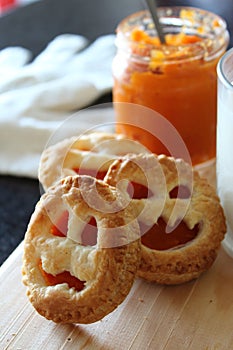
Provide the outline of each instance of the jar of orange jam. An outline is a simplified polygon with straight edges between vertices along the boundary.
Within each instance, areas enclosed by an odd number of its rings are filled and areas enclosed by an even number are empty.
[[[165,37],[165,44],[160,43],[150,15],[148,11],[142,11],[131,15],[122,21],[117,28],[116,44],[118,49],[113,62],[113,75],[114,79],[113,94],[113,102],[125,102],[145,106],[158,112],[174,126],[183,140],[190,154],[193,165],[200,164],[215,158],[216,146],[216,123],[217,83],[216,66],[220,57],[225,51],[228,45],[229,37],[225,21],[217,15],[200,9],[185,7],[164,7],[158,9],[158,13]],[[116,132],[123,133],[129,137],[138,140],[153,152],[158,154],[162,153],[169,154],[166,145],[155,136],[143,130],[144,118],[142,116],[141,127],[127,124],[127,110],[124,110],[124,104],[119,104],[115,111],[116,119]]]

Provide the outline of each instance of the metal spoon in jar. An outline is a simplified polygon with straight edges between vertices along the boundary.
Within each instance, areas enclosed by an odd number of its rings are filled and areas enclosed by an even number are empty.
[[[165,38],[161,25],[159,21],[159,18],[157,12],[157,5],[156,0],[146,0],[147,5],[151,15],[156,29],[158,34],[159,39],[162,45],[166,43]]]

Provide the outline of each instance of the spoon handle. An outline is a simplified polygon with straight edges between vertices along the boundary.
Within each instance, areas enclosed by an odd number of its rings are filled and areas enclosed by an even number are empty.
[[[153,20],[155,26],[158,34],[159,39],[162,45],[166,43],[164,34],[162,30],[161,24],[160,24],[157,12],[157,5],[156,0],[146,0],[147,5]]]

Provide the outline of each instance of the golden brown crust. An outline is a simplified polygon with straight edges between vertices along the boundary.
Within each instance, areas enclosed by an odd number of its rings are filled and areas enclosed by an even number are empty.
[[[134,208],[137,218],[149,224],[156,222],[162,212],[166,198],[166,180],[161,166],[157,157],[150,153],[146,154],[144,153],[139,155],[131,154],[114,161],[104,179],[105,182],[120,189],[121,191],[126,192],[129,184],[129,182],[134,182],[149,188],[151,194],[147,198],[137,199],[133,199],[132,204]]]
[[[52,145],[44,150],[41,156],[39,168],[39,179],[45,190],[46,190],[56,182],[66,176],[78,174],[74,169],[87,168],[97,171],[107,172],[109,165],[116,159],[118,155],[123,155],[127,153],[137,153],[146,151],[145,147],[135,141],[129,140],[125,135],[100,132],[93,132],[87,134],[71,137]]]
[[[134,218],[130,207],[122,209],[125,205],[125,199],[115,189],[104,183],[88,176],[76,176],[63,179],[42,196],[36,207],[29,224],[25,237],[23,263],[23,281],[27,288],[27,294],[35,309],[43,316],[56,322],[81,323],[91,323],[99,320],[112,311],[123,301],[132,286],[140,259],[140,247],[139,230],[137,222]],[[88,217],[95,217],[98,229],[97,245],[93,246],[84,246],[79,242],[80,236],[72,237],[77,228],[78,220],[88,221]],[[47,286],[39,265],[41,261],[44,272],[54,275],[67,271],[73,276],[85,282],[85,287],[80,291],[70,288],[67,283],[63,283]],[[62,205],[69,211],[69,220],[67,236],[63,237],[54,236],[51,232],[51,228],[54,224]],[[97,189],[99,196],[96,200],[96,207],[93,203],[93,196],[96,196],[95,189]],[[101,210],[98,209],[99,201],[102,205]]]
[[[135,159],[144,158],[148,160],[152,157],[156,158],[161,166],[166,180],[166,198],[161,213],[155,212],[152,219],[156,222],[159,215],[169,226],[173,226],[178,221],[184,220],[189,229],[193,229],[196,224],[199,224],[199,231],[197,236],[191,241],[181,246],[165,250],[151,249],[142,244],[142,255],[140,267],[138,271],[139,276],[149,281],[153,281],[164,284],[175,284],[182,283],[197,278],[200,274],[208,269],[213,263],[217,255],[218,250],[226,232],[225,219],[224,214],[214,188],[209,185],[207,181],[199,176],[197,172],[193,171],[191,167],[183,161],[162,155],[158,156],[148,155],[139,155],[135,156],[131,156],[124,160],[124,168],[122,168],[122,160],[116,160],[110,168],[105,178],[106,182],[114,186],[123,178],[127,177],[132,181],[136,181],[140,175],[140,171],[135,168]],[[171,198],[169,193],[179,185],[183,185],[188,189],[192,195],[187,198]],[[132,200],[135,204],[137,215],[141,210],[141,204],[140,200]],[[145,180],[142,176],[142,182]]]

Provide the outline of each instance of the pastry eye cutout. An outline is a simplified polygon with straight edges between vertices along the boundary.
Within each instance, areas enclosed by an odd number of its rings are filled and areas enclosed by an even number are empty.
[[[81,232],[81,238],[79,243],[82,245],[87,246],[87,245],[91,246],[95,246],[97,243],[97,237],[98,231],[96,219],[94,217],[90,217],[83,226],[83,221],[81,224],[82,229]],[[52,235],[59,237],[67,237],[69,220],[69,212],[70,211],[66,210],[61,215],[56,222],[52,225],[51,230]]]
[[[97,242],[98,229],[96,219],[93,217],[91,217],[87,224],[85,226],[82,232],[81,237],[81,244],[85,246],[96,246]]]
[[[51,227],[51,234],[58,237],[66,237],[67,235],[68,228],[69,212],[68,210],[65,210],[58,219]]]
[[[129,194],[130,198],[135,199],[142,199],[151,198],[153,195],[152,191],[146,186],[142,184],[136,183],[137,182],[130,181],[127,188],[127,193]]]
[[[176,186],[169,192],[169,196],[172,200],[172,198],[189,199],[191,196],[191,192],[189,188],[187,186],[183,185],[177,186]]]
[[[112,202],[117,196],[119,208],[122,195],[116,194],[117,190],[103,182],[89,176],[75,176],[65,177],[48,190],[41,198],[29,223],[24,242],[23,271],[23,281],[27,288],[27,293],[32,304],[41,315],[55,322],[70,323],[91,323],[99,320],[112,311],[125,299],[133,284],[140,261],[141,248],[139,226],[134,213],[133,207],[129,206],[114,213],[103,213],[88,206],[83,197],[80,188],[80,182],[88,192],[93,188],[98,187],[99,192],[106,200]],[[90,232],[86,225],[90,226],[94,231]],[[82,223],[82,227],[77,226]]]

